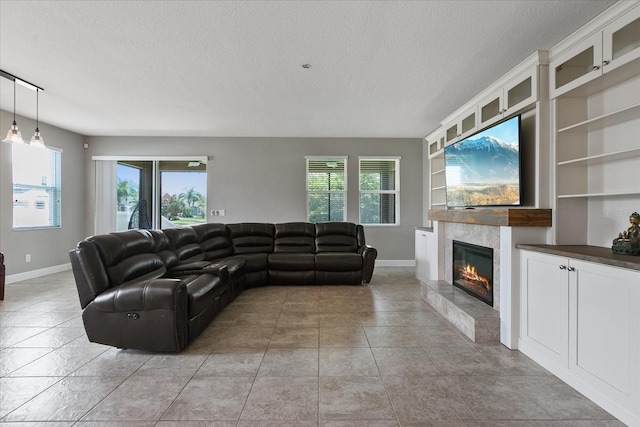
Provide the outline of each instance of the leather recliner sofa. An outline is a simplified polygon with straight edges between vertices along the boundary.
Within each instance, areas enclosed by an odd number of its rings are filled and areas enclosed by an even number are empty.
[[[295,222],[276,224],[259,223],[215,224],[209,223],[174,229],[156,230],[130,230],[89,237],[79,243],[69,254],[82,308],[85,330],[90,341],[119,347],[161,352],[178,352],[196,338],[208,325],[215,315],[246,288],[269,285],[354,285],[370,283],[378,251],[365,243],[364,230],[361,225],[345,222],[313,223]]]

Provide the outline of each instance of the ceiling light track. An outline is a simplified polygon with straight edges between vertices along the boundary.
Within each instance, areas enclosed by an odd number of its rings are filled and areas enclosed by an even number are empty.
[[[44,89],[38,86],[18,77],[5,71],[0,69],[0,76],[21,85],[22,86],[35,92],[38,91],[44,91]]]
[[[40,87],[29,82],[3,70],[0,70],[0,76],[14,82],[14,97],[13,120],[11,128],[7,134],[6,138],[1,141],[12,144],[23,144],[45,149],[44,138],[40,135],[39,126],[39,92],[45,90]],[[16,118],[16,83],[26,88],[36,92],[36,126],[34,134],[29,143],[25,142],[17,125]]]

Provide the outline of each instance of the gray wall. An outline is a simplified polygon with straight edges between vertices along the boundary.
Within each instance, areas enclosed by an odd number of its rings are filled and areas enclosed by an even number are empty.
[[[91,158],[95,155],[151,155],[161,156],[180,155],[209,156],[208,171],[208,213],[213,209],[226,209],[226,217],[209,217],[207,221],[229,223],[249,221],[271,222],[306,221],[305,156],[348,156],[348,198],[347,213],[349,221],[358,222],[358,156],[401,156],[400,211],[400,226],[380,226],[366,227],[367,242],[379,250],[378,260],[414,260],[414,229],[423,223],[422,206],[422,139],[353,139],[331,138],[191,138],[169,137],[87,137],[89,147],[86,151],[87,167],[87,187],[86,234],[91,234],[94,228],[93,219],[95,166]]]
[[[68,251],[84,236],[85,208],[84,190],[85,176],[85,161],[82,136],[41,122],[39,127],[46,144],[63,150],[62,159],[62,228],[13,231],[12,224],[12,192],[11,144],[0,143],[0,252],[4,252],[7,275],[16,274],[69,263]],[[24,139],[30,140],[35,128],[35,121],[17,115],[17,122]],[[13,114],[0,109],[0,128],[1,138],[5,137],[13,120]],[[25,263],[25,257],[27,253],[31,254],[31,263]]]

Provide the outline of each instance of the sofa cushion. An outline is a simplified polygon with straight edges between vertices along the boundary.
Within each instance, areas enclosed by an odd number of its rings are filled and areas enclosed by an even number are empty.
[[[272,253],[274,239],[275,229],[273,224],[261,223],[239,223],[237,224],[230,224],[227,226],[230,232],[235,255],[251,253]]]
[[[304,253],[272,253],[274,254],[269,254],[268,259],[269,270],[292,271],[313,271],[315,268],[315,258],[314,254]]]
[[[274,253],[280,253],[299,252],[311,254],[315,252],[315,224],[302,222],[293,222],[289,223],[281,223],[275,225]]]
[[[192,227],[184,227],[182,228],[165,229],[163,230],[170,242],[170,248],[176,255],[180,263],[185,262],[190,262],[204,260],[204,250],[197,243],[197,235],[195,231]]]
[[[234,256],[234,258],[239,258],[245,261],[246,268],[246,272],[259,272],[268,270],[268,253],[245,253],[245,254]]]
[[[150,233],[146,230],[129,230],[125,231],[112,233],[89,237],[86,240],[95,244],[104,265],[108,267],[113,265],[128,257],[138,254],[145,253],[155,253],[155,242]]]
[[[148,230],[151,234],[154,240],[155,244],[155,251],[162,260],[166,267],[168,271],[179,262],[178,258],[174,251],[170,250],[171,243],[167,235],[163,231],[153,229],[155,230]]]
[[[204,251],[204,258],[207,260],[215,260],[220,258],[232,256],[233,254],[233,245],[231,240],[229,231],[226,226],[227,225],[216,223],[206,223],[192,226],[196,233],[197,237],[197,242]]]
[[[86,274],[90,274],[94,270],[97,277],[99,277],[103,267],[108,279],[108,287],[116,286],[129,281],[159,278],[167,271],[162,260],[155,252],[155,242],[151,234],[146,230],[129,230],[125,231],[90,237],[77,246],[81,248],[88,245],[94,245],[103,265],[93,265],[85,260],[82,264]],[[90,254],[90,251],[84,251],[83,255]],[[103,288],[105,283],[101,281]]]
[[[107,273],[113,285],[125,283],[132,281],[145,280],[162,277],[166,271],[164,264],[159,256],[155,254],[147,253],[149,254],[138,254],[124,259],[115,265],[107,267]]]
[[[358,248],[357,232],[357,228],[356,224],[347,222],[327,222],[316,224],[316,253],[329,252],[357,252]]]
[[[363,266],[363,260],[361,255],[357,253],[331,252],[325,252],[315,255],[315,267],[317,271],[324,271],[341,272],[361,270]]]

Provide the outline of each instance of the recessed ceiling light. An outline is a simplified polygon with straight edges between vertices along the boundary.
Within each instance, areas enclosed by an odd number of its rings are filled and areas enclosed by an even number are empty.
[[[302,68],[305,69],[309,69],[311,68],[311,64],[305,63],[307,64],[302,64]]]

